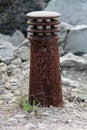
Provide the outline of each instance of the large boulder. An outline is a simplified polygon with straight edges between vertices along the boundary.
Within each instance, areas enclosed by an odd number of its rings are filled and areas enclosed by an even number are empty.
[[[6,35],[0,34],[0,62],[2,61],[7,64],[9,64],[13,61],[11,60],[14,60],[13,64],[21,64],[20,57],[22,61],[25,61],[29,59],[29,51],[30,43],[28,39],[26,39],[22,32],[21,32],[18,30],[16,30],[14,34],[12,36],[8,35]],[[15,59],[15,58],[19,58],[20,59]]]
[[[12,37],[9,35],[5,35],[0,33],[0,41],[2,39],[3,40],[11,42],[12,41]]]
[[[60,38],[59,39],[59,43],[61,43],[65,42],[66,36],[67,38],[68,31],[72,29],[74,26],[71,25],[63,22],[61,22],[58,26],[60,30],[60,32],[58,32],[58,34]]]
[[[87,53],[83,55],[83,58],[87,60]]]
[[[11,39],[12,44],[17,47],[26,46],[26,47],[30,47],[30,44],[29,40],[25,38],[24,34],[18,30],[16,30],[12,36]],[[5,34],[5,36],[6,36],[6,35]]]
[[[8,64],[14,59],[13,54],[13,53],[16,48],[16,47],[13,46],[12,43],[4,40],[0,39],[0,61],[2,61],[6,63],[7,64]]]
[[[18,30],[16,30],[13,35],[12,38],[12,42],[14,46],[20,46],[20,45],[25,39],[25,35],[24,37],[23,33]]]
[[[60,63],[61,67],[73,67],[79,69],[87,69],[87,60],[80,56],[77,56],[73,54],[70,52],[69,53],[65,55],[60,58]]]
[[[87,1],[85,0],[51,0],[48,5],[46,9],[47,10],[56,11],[61,13],[62,14],[61,19],[62,21],[73,25],[82,24],[86,24],[87,22]]]
[[[19,58],[23,61],[25,61],[29,60],[30,56],[28,55],[30,55],[30,51],[28,47],[24,46],[22,46],[22,47],[14,51],[14,58]]]
[[[64,49],[67,51],[70,51],[74,53],[79,53],[77,54],[82,53],[87,53],[87,25],[81,25],[77,26],[73,28],[70,29],[65,41]]]

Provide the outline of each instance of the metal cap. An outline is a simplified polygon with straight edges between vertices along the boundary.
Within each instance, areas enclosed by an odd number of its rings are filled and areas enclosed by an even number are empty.
[[[61,14],[56,12],[50,11],[37,11],[33,12],[27,13],[27,16],[31,18],[44,18],[42,19],[47,18],[55,18],[60,16]]]

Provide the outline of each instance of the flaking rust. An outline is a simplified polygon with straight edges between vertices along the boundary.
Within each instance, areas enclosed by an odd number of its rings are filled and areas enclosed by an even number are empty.
[[[31,26],[27,29],[29,34],[28,39],[29,39],[31,43],[30,52],[30,68],[29,87],[29,101],[32,105],[34,100],[38,103],[42,104],[40,105],[49,107],[50,105],[55,106],[61,106],[63,102],[62,97],[61,77],[60,72],[59,51],[58,48],[58,40],[59,38],[57,32],[59,31],[58,27],[55,26],[60,23],[57,17],[59,17],[59,14],[55,12],[43,11],[38,11],[36,12],[28,13],[28,17],[31,19],[27,22]],[[42,16],[41,14],[42,12]]]

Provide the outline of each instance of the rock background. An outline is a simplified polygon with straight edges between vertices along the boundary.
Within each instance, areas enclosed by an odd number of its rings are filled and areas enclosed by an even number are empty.
[[[20,30],[21,31],[25,34],[26,34],[27,25],[26,24],[26,13],[30,12],[31,11],[35,11],[42,10],[46,7],[47,3],[51,0],[39,0],[41,1],[37,0],[0,0],[0,33],[7,34],[13,34],[16,29]]]
[[[61,40],[60,38],[60,43],[65,51],[68,52],[70,51],[71,52],[76,54],[80,54],[87,53],[87,45],[86,43],[87,39],[86,35],[87,29],[87,25],[83,25],[83,24],[87,24],[87,1],[81,0],[75,1],[77,0],[70,1],[72,0],[63,1],[62,3],[62,0],[39,0],[41,1],[35,0],[28,0],[30,1],[24,0],[9,0],[11,1],[5,0],[0,0],[0,32],[4,34],[8,34],[13,35],[13,34],[16,30],[20,30],[22,32],[26,35],[27,35],[27,25],[26,23],[27,19],[26,15],[28,12],[42,10],[48,10],[60,12],[62,14],[60,18],[63,23],[60,26],[61,30],[60,34]],[[80,26],[76,26],[79,25],[80,23]]]
[[[87,31],[87,1],[85,0],[72,0],[74,1],[69,0],[65,1],[67,0],[51,0],[48,4],[45,10],[49,10],[54,11],[61,13],[61,17],[60,18],[61,22],[63,22],[61,26],[62,32],[60,34],[61,39],[62,37],[61,41],[60,41],[65,51],[68,52],[70,51],[76,54],[82,55],[80,54],[85,53],[87,53],[87,39],[86,35]]]
[[[65,1],[67,0],[51,0],[48,5],[46,9],[47,10],[56,11],[61,13],[62,14],[61,19],[62,21],[67,23],[69,24],[76,25],[83,24],[87,24],[87,1],[85,0],[71,0],[73,1],[69,0]]]

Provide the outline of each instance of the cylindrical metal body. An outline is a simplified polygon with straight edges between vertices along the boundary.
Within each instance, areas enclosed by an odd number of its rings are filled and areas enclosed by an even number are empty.
[[[34,26],[29,28],[28,27],[28,32],[31,32],[32,34],[28,36],[29,39],[31,43],[30,54],[30,68],[29,91],[29,102],[32,104],[35,99],[37,101],[35,102],[40,102],[42,106],[47,106],[49,107],[50,105],[57,106],[61,106],[62,102],[62,91],[61,82],[60,69],[59,56],[58,43],[58,39],[59,39],[57,34],[54,33],[59,31],[59,29],[54,26],[60,23],[56,18],[60,15],[58,13],[43,11],[36,12],[33,12],[28,14],[28,17],[30,17],[30,19],[28,22],[28,24]],[[39,14],[43,13],[42,14],[42,15]],[[47,13],[49,14],[46,14]]]

